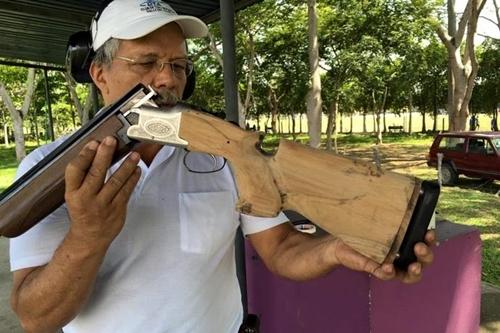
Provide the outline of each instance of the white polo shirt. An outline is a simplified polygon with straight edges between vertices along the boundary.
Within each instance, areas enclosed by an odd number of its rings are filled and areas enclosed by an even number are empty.
[[[142,176],[129,202],[126,222],[123,229],[111,245],[99,270],[93,292],[77,317],[64,328],[64,332],[149,332],[204,332],[237,332],[242,320],[241,296],[236,274],[234,251],[235,232],[240,223],[245,234],[250,234],[270,228],[287,221],[284,214],[272,219],[257,218],[239,214],[235,209],[237,194],[232,174],[227,166],[217,173],[201,174],[189,172],[182,163],[186,152],[182,149],[164,146],[153,161],[149,168],[141,161]],[[68,231],[70,221],[64,204],[43,221],[19,237],[10,240],[11,271],[43,265],[48,262]],[[25,172],[61,143],[62,139],[38,149],[28,156],[19,167],[18,177]],[[206,171],[213,166],[213,160],[209,155],[189,153],[189,165]]]

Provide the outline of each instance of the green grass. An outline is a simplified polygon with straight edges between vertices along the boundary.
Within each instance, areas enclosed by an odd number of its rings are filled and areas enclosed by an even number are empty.
[[[441,216],[445,216],[448,220],[472,226],[479,229],[483,243],[483,262],[482,279],[500,287],[500,198],[493,196],[500,188],[499,184],[488,184],[484,185],[481,181],[468,179],[462,179],[458,187],[447,187],[443,188],[442,199],[440,200],[438,210]]]
[[[4,190],[13,182],[18,164],[16,159],[15,146],[10,144],[7,148],[4,144],[0,144],[0,192]],[[35,143],[29,142],[26,145],[26,150],[27,154],[33,150],[37,147]]]
[[[480,231],[483,244],[483,262],[482,279],[500,287],[500,198],[494,195],[500,190],[500,182],[486,182],[464,177],[460,177],[459,185],[452,187],[444,187],[441,194],[437,209],[439,217],[450,221],[475,227]],[[384,135],[384,145],[379,147],[382,164],[385,168],[400,172],[414,175],[420,178],[432,180],[436,179],[436,171],[426,166],[425,161],[425,156],[433,138],[433,135],[417,134],[410,135],[404,134]],[[339,152],[352,156],[369,160],[372,159],[375,139],[370,135],[354,134],[356,135],[339,135],[338,140]],[[3,190],[12,182],[17,164],[15,158],[14,146],[7,147],[0,145],[0,190]],[[281,137],[275,135],[266,135],[265,140],[265,147],[274,147]],[[297,141],[307,143],[307,135],[298,135]],[[29,144],[28,150],[32,150],[35,144]],[[286,137],[291,140],[291,135]]]
[[[11,184],[15,176],[15,172],[17,167],[17,162],[15,156],[15,150],[13,146],[8,147],[10,148],[5,148],[5,145],[0,145],[0,162],[1,160],[0,169],[0,191],[2,191],[6,188]]]

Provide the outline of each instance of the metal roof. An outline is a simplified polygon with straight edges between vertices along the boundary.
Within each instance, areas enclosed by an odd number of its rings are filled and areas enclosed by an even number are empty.
[[[0,58],[6,58],[10,60],[19,60],[40,62],[49,64],[60,65],[64,64],[67,40],[72,33],[82,30],[86,30],[101,1],[96,0],[0,0]],[[208,23],[218,20],[220,16],[220,5],[219,0],[179,0],[177,1],[166,1],[180,14],[193,15]],[[241,9],[261,0],[235,0],[235,10]]]

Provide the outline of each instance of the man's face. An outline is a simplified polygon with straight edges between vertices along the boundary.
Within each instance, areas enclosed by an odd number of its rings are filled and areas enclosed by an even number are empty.
[[[170,23],[141,38],[133,40],[122,40],[118,50],[110,66],[98,66],[93,64],[91,68],[91,75],[102,94],[106,105],[115,101],[139,83],[152,86],[159,93],[167,91],[181,99],[187,79],[185,75],[176,75],[167,63],[160,72],[156,65],[150,65],[157,61],[170,62],[179,59],[187,59],[185,40],[179,26],[175,23]]]

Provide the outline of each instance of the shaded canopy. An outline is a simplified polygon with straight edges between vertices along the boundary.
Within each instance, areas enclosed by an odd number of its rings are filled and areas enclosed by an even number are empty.
[[[102,0],[19,0],[15,1],[9,0],[0,0],[0,58],[5,58],[11,60],[33,61],[57,65],[64,65],[66,45],[70,35],[78,31],[87,29],[92,18]],[[219,20],[220,16],[220,0],[184,0],[166,1],[180,14],[192,15],[198,17],[207,23]],[[260,0],[235,0],[234,5],[236,10],[243,8]]]

